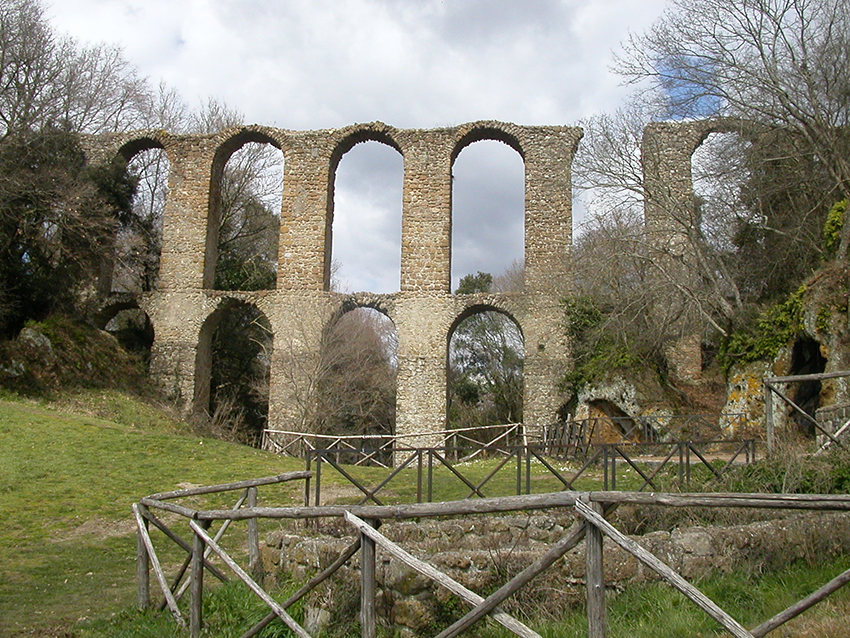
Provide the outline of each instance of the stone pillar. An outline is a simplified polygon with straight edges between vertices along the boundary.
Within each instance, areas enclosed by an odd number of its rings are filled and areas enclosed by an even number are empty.
[[[522,127],[521,131],[525,165],[525,289],[532,294],[550,296],[558,300],[569,290],[571,270],[569,260],[572,238],[572,205],[571,164],[581,133],[580,129],[573,127]]]
[[[560,380],[566,370],[569,354],[562,300],[571,288],[570,252],[572,239],[572,215],[571,164],[581,133],[580,129],[568,127],[547,128],[528,127],[520,129],[525,161],[525,289],[524,310],[519,320],[523,329],[525,348],[523,417],[527,428],[533,431],[553,422],[565,398],[558,388]]]
[[[658,257],[666,256],[664,268],[672,277],[679,277],[686,282],[692,275],[684,264],[694,259],[690,249],[689,234],[699,223],[698,212],[695,208],[690,157],[711,129],[707,122],[654,122],[645,127],[641,147],[644,183],[644,209],[647,240],[658,250]],[[695,380],[701,375],[702,362],[699,335],[685,318],[679,326],[673,326],[679,337],[665,346],[665,355],[673,375],[681,379]],[[660,299],[658,303],[668,305],[674,301]],[[698,282],[693,281],[687,285],[698,286]],[[656,321],[664,321],[659,316]]]
[[[284,172],[284,185],[280,228],[277,281],[277,289],[283,291],[311,291],[318,292],[329,289],[331,249],[331,235],[333,190],[332,177],[330,170],[331,156],[330,140],[326,134],[311,133],[294,136],[292,149],[285,155]]]
[[[524,365],[523,420],[527,430],[532,433],[539,433],[542,428],[555,422],[558,411],[567,398],[559,388],[561,380],[567,369],[570,353],[564,322],[564,310],[554,297],[542,297],[531,302],[519,318],[523,330],[525,349]]]
[[[192,410],[195,392],[195,369],[199,333],[207,308],[200,294],[204,281],[205,248],[207,241],[207,214],[209,206],[209,191],[214,145],[209,137],[201,136],[168,138],[165,149],[170,161],[169,190],[164,210],[160,270],[158,290],[151,295],[152,308],[150,314],[155,330],[155,339],[151,354],[151,373],[158,385],[174,398],[186,413]]]
[[[174,400],[184,413],[192,411],[196,392],[196,366],[200,331],[211,309],[211,301],[200,292],[166,291],[150,293],[145,308],[155,329],[155,340],[152,347],[150,370],[151,377],[170,399]]]
[[[447,297],[439,298],[414,297],[402,296],[396,303],[396,325],[398,332],[398,366],[396,412],[396,435],[423,432],[439,432],[446,428],[446,394],[447,338],[451,315]],[[438,436],[403,440],[400,444],[404,446],[431,446],[437,444]]]
[[[404,167],[401,270],[401,292],[406,293],[450,294],[451,226],[451,157],[453,138],[440,131],[417,131],[410,139],[404,150]]]
[[[159,290],[198,290],[204,287],[204,274],[207,237],[207,217],[209,206],[211,173],[214,154],[213,142],[209,137],[193,136],[169,139],[166,149],[170,163],[168,185],[169,189],[163,219],[162,243],[159,285]]]

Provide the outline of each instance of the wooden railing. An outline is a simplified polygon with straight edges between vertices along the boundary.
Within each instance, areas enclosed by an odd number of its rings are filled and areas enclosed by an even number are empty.
[[[213,510],[195,509],[170,502],[181,495],[206,493],[197,489],[149,496],[133,506],[139,531],[139,607],[150,606],[149,571],[152,564],[167,604],[177,622],[185,625],[184,612],[179,609],[174,590],[168,583],[158,561],[147,526],[152,523],[187,552],[190,575],[189,631],[191,638],[202,636],[202,601],[205,572],[222,579],[224,575],[206,557],[210,550],[271,610],[265,618],[242,634],[242,638],[254,636],[272,622],[283,621],[299,638],[310,638],[309,634],[286,610],[360,553],[360,630],[363,638],[375,638],[377,632],[376,611],[376,550],[380,549],[451,592],[473,608],[438,634],[437,638],[454,638],[487,615],[522,638],[540,638],[537,632],[499,610],[500,605],[532,581],[585,539],[588,637],[601,638],[606,635],[605,591],[603,575],[603,535],[608,537],[655,572],[737,638],[761,638],[850,581],[850,568],[774,617],[749,630],[654,555],[616,529],[606,518],[622,503],[671,507],[712,507],[850,511],[850,495],[730,494],[674,494],[635,492],[561,492],[487,499],[389,506],[267,507],[237,505],[228,509]],[[581,519],[533,562],[485,599],[386,538],[377,529],[383,521],[462,515],[482,515],[545,509],[572,509]],[[331,564],[314,576],[284,602],[277,602],[250,573],[250,550],[247,570],[219,544],[220,532],[213,537],[211,527],[218,522],[223,527],[234,521],[255,522],[259,519],[313,519],[332,516],[345,520],[358,536]],[[161,510],[185,517],[193,536],[191,543],[175,535],[150,510]],[[270,482],[305,478],[301,472],[268,479],[216,486],[214,490],[252,488]]]
[[[232,483],[184,489],[154,494],[132,505],[138,531],[138,586],[137,601],[140,608],[150,607],[150,572],[152,568],[163,595],[163,600],[157,607],[161,610],[168,607],[178,624],[185,627],[185,621],[178,607],[178,601],[184,594],[187,588],[196,586],[199,578],[198,571],[205,569],[222,582],[226,582],[228,577],[208,561],[209,555],[231,524],[231,520],[224,521],[215,536],[199,549],[197,533],[194,544],[190,544],[171,527],[152,512],[151,508],[180,515],[188,519],[193,519],[193,510],[173,501],[186,498],[236,491],[243,491],[232,508],[235,512],[244,507],[257,508],[257,488],[297,480],[305,480],[305,492],[309,493],[310,472],[292,472],[279,475]],[[150,535],[151,524],[188,555],[169,584]],[[257,577],[263,568],[260,557],[257,518],[250,518],[247,527],[248,569]],[[184,580],[187,571],[191,566],[191,577]],[[205,531],[210,525],[202,522],[202,527]]]
[[[662,477],[674,472],[679,490],[691,485],[694,468],[698,467],[713,480],[720,479],[729,468],[737,464],[749,464],[756,459],[756,442],[752,440],[710,440],[706,441],[681,441],[640,444],[611,444],[594,446],[578,468],[570,470],[560,466],[556,461],[571,458],[572,447],[532,443],[510,447],[498,445],[463,448],[413,448],[397,449],[395,468],[386,468],[387,473],[369,484],[353,475],[350,467],[340,462],[341,451],[334,449],[313,449],[306,455],[306,470],[313,472],[312,504],[319,505],[322,501],[322,487],[329,469],[363,494],[359,505],[370,503],[384,505],[382,493],[389,493],[391,481],[403,480],[406,485],[416,485],[415,502],[432,502],[435,497],[435,476],[440,470],[452,477],[467,491],[465,498],[507,495],[503,492],[495,494],[489,489],[499,472],[510,471],[515,475],[513,495],[531,494],[533,478],[552,477],[566,490],[576,489],[575,484],[581,479],[598,481],[603,490],[617,490],[619,468],[629,468],[638,478],[639,484],[630,486],[636,491],[648,489],[663,491]],[[498,458],[486,476],[475,478],[475,468],[462,464],[474,457],[488,455]],[[311,495],[307,494],[307,506]]]
[[[471,458],[509,447],[528,440],[523,424],[499,424],[493,425],[454,429],[435,432],[423,432],[400,435],[329,435],[270,429],[264,430],[261,447],[265,450],[298,458],[306,458],[315,450],[333,450],[336,463],[356,466],[365,465],[392,467],[395,462],[394,452],[398,449],[411,448],[413,443],[418,440],[436,441],[434,447],[464,449]],[[470,459],[453,459],[457,461]]]
[[[745,424],[745,414],[724,414],[720,415],[651,415],[635,417],[604,417],[565,421],[534,428],[527,427],[523,424],[502,424],[397,435],[328,435],[273,429],[263,430],[262,449],[303,459],[314,450],[335,450],[337,463],[351,465],[375,465],[390,468],[399,461],[394,452],[400,449],[411,449],[419,441],[428,440],[430,447],[447,449],[464,450],[468,457],[452,459],[456,461],[467,460],[500,450],[504,451],[517,445],[542,444],[550,456],[556,453],[561,457],[586,458],[602,443],[621,444],[662,442],[667,443],[685,440],[718,440],[726,438],[726,433],[735,431]],[[598,434],[605,428],[619,436],[615,440],[605,439]]]
[[[775,377],[767,377],[763,378],[764,390],[765,422],[767,445],[767,450],[770,455],[775,451],[774,396],[781,400],[787,407],[791,409],[794,416],[809,424],[826,439],[818,454],[834,443],[837,447],[847,448],[848,443],[840,439],[850,427],[850,419],[834,432],[816,419],[783,392],[786,385],[809,382],[815,382],[819,383],[824,380],[850,377],[850,371],[835,371],[837,372]]]
[[[739,430],[746,422],[746,415],[735,413],[715,415],[649,415],[633,417],[599,417],[571,420],[550,425],[543,428],[542,441],[545,445],[555,446],[564,451],[570,456],[579,457],[588,456],[595,444],[616,442],[604,438],[602,431],[607,429],[606,435],[616,435],[619,439],[616,443],[644,443],[692,440],[722,439],[727,438],[727,433]]]

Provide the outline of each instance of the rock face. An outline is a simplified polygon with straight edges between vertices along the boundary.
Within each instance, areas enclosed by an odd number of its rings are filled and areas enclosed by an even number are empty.
[[[634,539],[686,578],[695,579],[714,573],[728,573],[739,568],[778,569],[799,559],[814,560],[850,552],[850,513],[800,515],[726,528],[694,527],[655,532]],[[380,529],[388,538],[474,591],[484,596],[535,560],[576,521],[571,515],[517,515],[432,521],[387,523]],[[390,558],[379,549],[377,575],[379,588],[378,607],[382,623],[412,635],[431,635],[435,626],[457,618],[459,612],[468,606],[404,564]],[[301,581],[332,562],[355,538],[337,535],[313,537],[281,531],[268,535],[263,553],[268,573]],[[584,597],[585,560],[582,543],[502,607],[510,613],[534,606],[544,612],[562,614],[570,604],[582,604]],[[307,604],[309,618],[332,623],[332,611],[344,607],[339,598],[351,597],[359,591],[357,556],[332,579],[333,584],[314,594]],[[606,538],[604,546],[604,576],[607,587],[618,590],[633,583],[657,579],[656,574]],[[545,593],[558,590],[557,598]],[[347,613],[354,613],[350,599]]]
[[[850,370],[850,327],[848,311],[848,291],[850,287],[850,274],[846,265],[834,262],[823,269],[805,284],[801,298],[802,309],[799,328],[789,342],[778,350],[771,360],[754,361],[733,367],[728,375],[726,413],[743,413],[751,427],[761,428],[764,423],[764,378],[821,373],[843,372]],[[792,382],[779,384],[784,394],[814,414],[821,414],[826,425],[834,430],[842,425],[841,417],[850,405],[850,377],[839,377],[810,383]],[[773,399],[773,418],[778,435],[792,434],[808,427],[795,420],[793,411],[778,398]]]

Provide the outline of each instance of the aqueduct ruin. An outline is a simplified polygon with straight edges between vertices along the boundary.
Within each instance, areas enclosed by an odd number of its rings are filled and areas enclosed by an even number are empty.
[[[521,330],[525,346],[524,381],[524,420],[529,427],[552,423],[565,399],[557,386],[571,359],[560,302],[570,287],[570,251],[572,240],[571,162],[583,132],[578,127],[517,125],[488,120],[439,129],[397,129],[382,123],[359,124],[334,130],[295,131],[259,126],[231,128],[214,135],[174,135],[155,129],[86,138],[89,161],[102,162],[119,156],[129,161],[138,151],[161,147],[171,165],[163,220],[161,261],[158,288],[131,301],[146,313],[155,331],[149,372],[159,385],[187,408],[202,409],[209,404],[210,370],[210,338],[220,311],[238,302],[252,305],[265,315],[272,332],[268,427],[297,431],[309,389],[305,363],[317,356],[324,328],[337,314],[356,307],[371,307],[391,318],[398,333],[396,434],[437,431],[445,428],[447,350],[452,330],[466,315],[492,309],[510,316]],[[450,287],[452,165],[462,149],[479,140],[498,140],[518,151],[525,167],[525,279],[522,293],[452,295]],[[376,140],[397,150],[403,158],[402,232],[400,292],[390,294],[340,294],[329,290],[334,175],[341,157],[357,143]],[[269,143],[282,151],[284,158],[276,289],[256,291],[213,290],[217,184],[227,159],[247,142]],[[685,205],[691,205],[690,155],[708,133],[725,128],[714,121],[651,125],[644,137],[645,180]],[[664,227],[662,207],[651,196],[646,199],[648,227]],[[104,318],[128,305],[126,298],[105,310]]]

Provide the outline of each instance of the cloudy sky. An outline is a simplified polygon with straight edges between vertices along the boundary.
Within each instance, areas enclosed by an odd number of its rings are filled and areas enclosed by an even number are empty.
[[[666,0],[52,0],[48,12],[56,29],[84,43],[115,43],[123,47],[126,57],[155,84],[161,81],[177,89],[192,108],[213,97],[244,113],[247,122],[296,129],[330,128],[378,120],[399,127],[432,128],[488,118],[524,124],[575,124],[582,118],[617,107],[627,93],[619,78],[608,70],[613,53],[630,32],[643,32],[662,13]],[[346,289],[385,292],[398,290],[398,277],[402,162],[394,151],[377,143],[359,144],[342,159],[337,180],[334,231],[334,257],[341,265],[339,277]],[[453,286],[461,275],[480,270],[497,274],[522,257],[522,162],[512,150],[498,142],[478,142],[461,153],[454,168]]]

